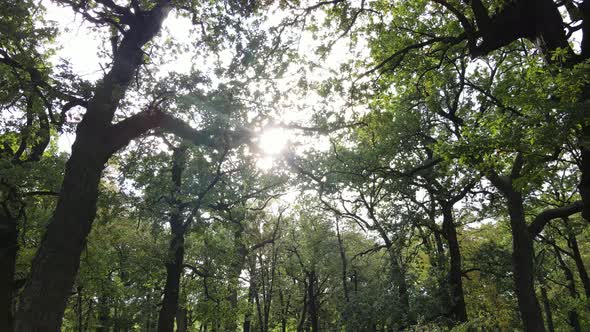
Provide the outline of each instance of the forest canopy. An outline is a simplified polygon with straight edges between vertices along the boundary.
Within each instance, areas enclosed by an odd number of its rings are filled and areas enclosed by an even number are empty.
[[[269,0],[0,0],[0,332],[91,331],[261,331],[590,331],[590,113],[590,0]]]

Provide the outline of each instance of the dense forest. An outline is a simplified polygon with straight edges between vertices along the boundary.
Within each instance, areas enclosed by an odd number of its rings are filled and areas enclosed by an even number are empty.
[[[0,332],[65,331],[261,331],[590,331],[590,0],[208,0],[0,0]]]

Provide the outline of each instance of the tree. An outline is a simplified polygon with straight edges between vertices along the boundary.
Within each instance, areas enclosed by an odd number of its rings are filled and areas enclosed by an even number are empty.
[[[109,1],[98,1],[95,8],[87,3],[65,2],[89,21],[99,25],[110,25],[117,29],[113,38],[123,37],[113,50],[113,61],[110,69],[95,88],[86,108],[86,112],[76,130],[76,139],[72,147],[72,153],[66,165],[64,180],[56,208],[34,262],[30,278],[21,297],[17,318],[16,331],[33,329],[56,330],[60,324],[67,298],[79,265],[79,257],[95,215],[98,186],[104,165],[115,152],[124,147],[133,139],[156,127],[175,132],[198,145],[210,143],[210,132],[195,130],[180,120],[162,111],[162,99],[148,105],[145,110],[112,125],[112,121],[131,81],[144,60],[143,46],[152,41],[159,31],[163,21],[174,6],[182,10],[183,6],[163,0],[145,7],[135,1],[128,7],[123,7]]]

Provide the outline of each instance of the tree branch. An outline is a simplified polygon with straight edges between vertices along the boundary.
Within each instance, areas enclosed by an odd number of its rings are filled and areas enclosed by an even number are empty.
[[[535,237],[541,232],[546,224],[552,220],[558,218],[564,218],[574,214],[582,211],[583,205],[583,201],[577,201],[567,206],[556,208],[547,209],[537,215],[533,222],[528,226],[528,230],[531,235]]]

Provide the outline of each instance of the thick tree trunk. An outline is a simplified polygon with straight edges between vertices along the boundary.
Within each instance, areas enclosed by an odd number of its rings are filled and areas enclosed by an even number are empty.
[[[517,177],[524,162],[521,154],[518,154],[513,164],[510,176],[503,176],[493,173],[488,174],[488,178],[496,188],[501,191],[506,200],[510,221],[512,241],[512,265],[514,277],[515,289],[520,314],[525,332],[544,332],[545,330],[541,309],[535,293],[534,280],[534,257],[533,238],[527,226],[524,210],[522,193],[514,189],[513,179]]]
[[[534,282],[534,256],[533,241],[527,227],[525,217],[522,197],[520,193],[513,191],[507,195],[508,206],[513,244],[512,261],[513,267],[515,286],[519,309],[523,323],[524,330],[528,332],[540,332],[545,330],[541,309],[535,293]]]
[[[177,309],[176,318],[176,324],[177,328],[176,332],[187,332],[188,326],[188,321],[187,310],[183,308],[179,308]]]
[[[174,321],[178,308],[178,302],[180,290],[180,280],[183,269],[184,243],[184,234],[180,235],[176,234],[171,241],[169,250],[172,256],[170,260],[166,265],[167,276],[164,291],[164,296],[158,319],[158,332],[173,332],[174,326]]]
[[[0,332],[12,332],[13,328],[13,317],[12,308],[14,289],[14,280],[15,266],[18,247],[18,243],[17,220],[9,215],[8,211],[1,211],[5,209],[0,208]]]
[[[447,241],[449,248],[450,268],[448,282],[451,298],[451,306],[450,311],[452,318],[455,322],[463,322],[467,321],[467,314],[462,281],[462,269],[460,249],[452,212],[452,205],[446,204],[442,206],[443,218],[443,233]]]
[[[32,264],[31,276],[20,299],[16,323],[16,331],[59,331],[63,314],[79,267],[79,257],[85,245],[95,215],[99,181],[107,157],[96,149],[96,145],[86,139],[80,133],[73,147],[72,155],[66,165],[65,176],[57,206],[52,219],[48,226],[42,243]]]

